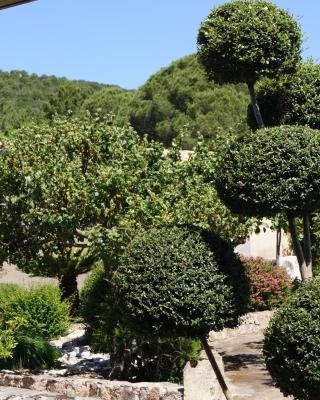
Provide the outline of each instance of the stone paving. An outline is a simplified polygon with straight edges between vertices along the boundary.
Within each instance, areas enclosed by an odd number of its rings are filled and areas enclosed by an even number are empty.
[[[281,394],[279,389],[275,388],[271,378],[266,369],[262,354],[262,347],[263,333],[249,333],[233,338],[220,339],[215,341],[215,347],[223,357],[225,368],[225,372],[227,383],[231,391],[234,395],[234,400],[282,400],[286,398]],[[291,399],[288,396],[286,399]]]

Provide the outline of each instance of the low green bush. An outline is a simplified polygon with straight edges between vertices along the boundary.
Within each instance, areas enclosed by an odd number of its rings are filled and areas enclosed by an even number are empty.
[[[242,261],[245,267],[245,272],[249,282],[250,288],[250,292],[249,307],[250,311],[255,311],[270,310],[281,304],[290,293],[292,288],[292,281],[285,269],[275,265],[273,262],[265,260],[260,257],[255,258],[242,258]]]
[[[266,332],[263,350],[267,367],[272,377],[285,396],[292,395],[295,399],[304,400],[319,400],[320,376],[320,277],[317,277],[312,280],[304,282],[285,302],[276,313],[272,319]]]
[[[8,283],[0,283],[0,306],[2,311],[6,310],[7,305],[12,301],[19,295],[25,293],[25,289],[22,287],[16,284]]]
[[[87,334],[91,339],[94,334],[95,330],[99,328],[104,318],[103,316],[112,305],[113,304],[107,304],[110,297],[110,290],[109,285],[105,276],[105,271],[103,265],[97,265],[91,272],[91,273],[86,279],[83,287],[80,293],[80,314],[86,323],[87,329]],[[104,344],[102,339],[102,346],[100,349],[98,343],[93,343],[93,345],[97,351],[103,351]]]
[[[6,319],[10,320],[16,317],[20,317],[25,320],[25,324],[30,330],[34,331],[37,336],[41,336],[47,339],[53,339],[65,334],[69,326],[69,306],[67,302],[61,302],[61,292],[58,287],[56,287],[49,285],[38,285],[25,290],[18,290],[15,296],[11,294],[12,297],[8,303],[5,311]]]
[[[7,284],[0,284],[0,302],[1,306],[0,321],[0,368],[26,368],[30,369],[49,368],[53,366],[59,355],[58,351],[48,343],[48,340],[55,338],[66,333],[69,325],[69,304],[60,300],[61,293],[59,288],[47,285],[34,286],[28,289],[23,288],[17,285]]]
[[[39,336],[38,337],[29,332],[24,332],[25,328],[14,335],[15,345],[9,357],[0,358],[0,368],[13,370],[16,369],[45,369],[53,367],[56,363],[60,355],[60,353],[58,349],[48,343],[43,337]]]

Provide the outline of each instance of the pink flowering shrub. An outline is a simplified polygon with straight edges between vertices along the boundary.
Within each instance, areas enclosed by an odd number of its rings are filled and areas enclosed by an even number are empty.
[[[281,303],[291,291],[293,285],[289,276],[285,269],[277,266],[272,262],[265,260],[260,257],[255,258],[243,258],[241,259],[245,266],[246,273],[250,287],[250,294],[249,307],[250,311],[254,311],[269,310],[275,307]]]

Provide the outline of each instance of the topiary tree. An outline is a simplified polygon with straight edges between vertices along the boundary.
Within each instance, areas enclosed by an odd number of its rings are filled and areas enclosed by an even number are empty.
[[[94,351],[110,353],[110,359],[111,367],[107,377],[109,379],[123,380],[137,382],[155,381],[160,382],[167,381],[180,383],[182,378],[182,368],[188,361],[196,363],[202,346],[200,340],[181,337],[162,337],[157,335],[143,334],[135,327],[129,326],[117,303],[117,295],[114,291],[102,265],[98,265],[92,272],[86,280],[80,293],[81,305],[81,314],[86,325],[86,335]]]
[[[113,286],[121,303],[122,310],[135,326],[139,326],[143,330],[155,334],[185,336],[193,338],[201,338],[204,347],[227,397],[231,398],[206,340],[207,335],[210,330],[220,330],[226,326],[234,326],[237,322],[237,317],[245,308],[239,292],[236,293],[236,280],[239,290],[241,279],[239,275],[235,278],[234,273],[241,274],[243,270],[239,261],[230,247],[226,253],[228,263],[223,264],[223,258],[221,254],[216,254],[215,249],[221,248],[221,239],[202,231],[185,227],[169,226],[150,229],[136,236],[129,244],[120,260],[120,264],[112,277]]]
[[[254,89],[255,83],[263,77],[275,77],[281,74],[293,73],[300,59],[302,37],[300,27],[292,16],[286,11],[269,2],[261,0],[239,0],[229,2],[212,10],[206,20],[202,23],[198,35],[198,55],[209,77],[219,83],[246,83],[250,93],[252,105],[258,126],[263,128],[263,120],[260,113]]]
[[[296,73],[289,75],[285,75],[276,79],[265,79],[260,82],[257,89],[257,98],[265,125],[270,127],[284,124],[293,125],[305,125],[315,129],[320,129],[320,115],[318,111],[320,99],[320,65],[314,64],[312,60],[308,61],[300,65]],[[319,267],[320,253],[318,244],[320,236],[319,213],[313,214],[310,222],[311,226],[311,235],[313,243],[312,248],[313,263],[315,267]],[[251,105],[248,105],[247,119],[249,125],[253,130],[257,129],[257,125]]]
[[[319,400],[320,374],[320,343],[319,339],[320,323],[319,317],[320,313],[320,278],[318,277],[310,281],[304,283],[299,288],[285,303],[277,312],[270,322],[265,335],[263,351],[265,357],[267,368],[276,384],[284,394],[286,396],[292,395],[294,399],[305,400]]]
[[[285,124],[290,125],[306,125],[315,129],[320,129],[320,118],[318,110],[320,99],[320,65],[314,64],[312,60],[308,61],[300,65],[297,71],[293,74],[283,76],[276,79],[265,79],[260,82],[257,89],[257,98],[262,116],[266,126],[273,126]],[[249,106],[247,120],[252,129],[257,129],[257,124],[251,106]]]
[[[295,126],[281,126],[267,129],[263,129],[245,136],[232,143],[220,160],[220,165],[217,169],[216,188],[221,199],[232,211],[244,215],[270,217],[283,212],[287,217],[294,248],[300,267],[302,279],[306,279],[312,277],[312,265],[309,215],[320,207],[320,171],[318,167],[320,160],[320,132],[307,127]],[[298,237],[295,220],[296,217],[302,217],[304,229],[304,244],[302,248]]]

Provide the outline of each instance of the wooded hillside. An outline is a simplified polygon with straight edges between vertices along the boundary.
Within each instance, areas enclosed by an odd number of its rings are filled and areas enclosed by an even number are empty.
[[[126,90],[116,86],[83,81],[71,81],[64,78],[58,78],[51,76],[39,76],[22,71],[0,72],[0,129],[6,131],[28,123],[32,119],[37,121],[50,118],[55,114],[66,114],[70,112],[79,115],[88,112],[102,114],[114,113],[117,122],[121,124],[130,123],[141,136],[148,135],[149,138],[162,142],[167,146],[184,130],[183,147],[189,149],[195,144],[198,136],[203,135],[206,141],[212,141],[220,131],[238,130],[246,124],[244,118],[249,100],[247,90],[244,85],[228,85],[220,86],[207,80],[204,72],[195,55],[190,55],[174,62],[167,67],[162,69],[150,77],[145,84],[136,90]]]

